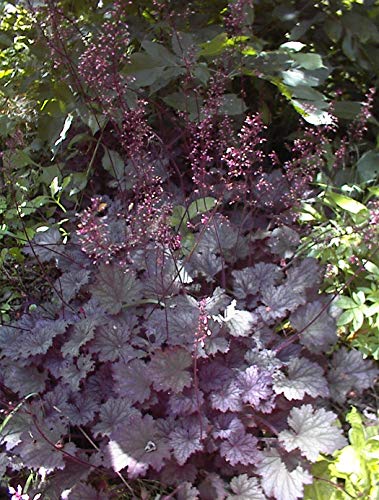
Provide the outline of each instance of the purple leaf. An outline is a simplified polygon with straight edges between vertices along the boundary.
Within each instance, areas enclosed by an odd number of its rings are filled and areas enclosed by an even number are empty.
[[[313,363],[305,358],[294,358],[289,363],[287,376],[279,372],[275,378],[274,389],[277,394],[283,393],[288,400],[301,400],[307,394],[314,398],[318,396],[327,397],[329,396],[329,391],[326,380],[323,375],[324,370],[317,363]]]
[[[159,391],[172,391],[179,394],[184,388],[191,386],[192,378],[188,370],[192,365],[193,361],[191,356],[187,350],[179,348],[174,348],[163,351],[157,351],[153,356],[149,366],[154,387]]]
[[[238,388],[240,389],[243,402],[250,404],[257,409],[259,409],[259,405],[261,400],[265,401],[271,397],[272,393],[271,385],[272,383],[272,379],[271,374],[255,366],[251,366],[244,371],[239,373],[236,382]]]
[[[43,262],[47,262],[52,259],[56,259],[59,254],[63,252],[63,247],[61,235],[58,229],[54,228],[50,228],[43,232],[37,232],[29,246],[25,247],[24,252],[25,253],[32,256],[36,255]]]
[[[283,258],[287,259],[293,256],[295,251],[300,243],[300,238],[297,232],[286,226],[282,226],[273,230],[269,240],[268,244],[271,249],[272,253],[280,256]]]
[[[223,388],[216,392],[211,393],[210,397],[211,407],[222,412],[232,411],[241,411],[242,407],[242,402],[241,391],[235,382],[228,383],[230,384],[225,384]]]
[[[293,291],[293,293],[299,294],[303,294],[308,289],[318,287],[321,277],[321,269],[316,259],[308,257],[304,259],[299,263],[295,265],[289,269],[287,275],[286,286]]]
[[[337,417],[334,413],[326,411],[323,409],[315,409],[310,405],[303,405],[299,408],[293,408],[288,419],[288,424],[292,430],[285,430],[279,433],[279,440],[287,451],[292,451],[298,447],[302,454],[310,461],[316,461],[319,453],[331,454],[336,450],[341,448],[347,444],[346,440],[342,435],[341,430],[335,424]]]
[[[257,447],[258,439],[250,434],[245,433],[244,429],[239,429],[226,440],[221,443],[220,449],[220,453],[233,467],[239,463],[245,465],[256,464],[260,457],[260,453]]]
[[[234,294],[237,299],[244,299],[249,295],[254,295],[268,286],[273,286],[278,280],[281,277],[282,273],[279,267],[270,263],[259,263],[254,266],[232,272],[233,278],[233,286]]]
[[[301,304],[305,304],[305,297],[294,292],[287,284],[275,287],[273,286],[269,286],[262,291],[262,301],[265,307],[258,309],[264,321],[268,321],[272,319],[284,318],[288,312],[294,311]]]
[[[313,480],[312,476],[299,465],[295,468],[292,466],[290,470],[281,459],[277,451],[275,449],[263,452],[263,458],[257,466],[258,472],[262,477],[262,484],[264,491],[268,497],[272,497],[276,500],[295,500],[299,498],[303,498],[304,484],[311,484]]]
[[[138,415],[131,415],[124,421],[124,425],[113,432],[108,446],[112,462],[112,466],[115,471],[119,471],[128,465],[128,476],[132,479],[144,474],[150,466],[158,471],[162,468],[164,464],[171,456],[167,439],[160,432],[153,418],[149,414],[142,417]]]
[[[7,366],[3,361],[2,366],[2,374],[5,386],[17,393],[21,398],[29,394],[43,392],[45,385],[47,376],[46,372],[41,372],[34,367],[27,367],[19,366],[13,363]]]
[[[130,341],[132,330],[136,322],[134,316],[121,316],[110,319],[107,324],[101,326],[96,330],[95,337],[90,347],[90,351],[98,353],[99,359],[102,361],[114,361],[120,358],[127,360],[134,356],[135,352]]]
[[[117,427],[122,426],[127,418],[133,414],[138,414],[138,411],[132,407],[129,400],[122,398],[109,398],[100,408],[99,422],[92,428],[95,436],[100,435],[98,434],[109,436]]]
[[[169,436],[170,442],[170,446],[177,461],[182,467],[185,463],[192,454],[203,449],[203,445],[201,441],[201,430],[198,421],[193,419],[187,419],[181,423],[183,424],[177,426],[176,429],[171,432]]]
[[[300,342],[312,352],[318,353],[325,352],[337,342],[336,325],[335,320],[328,314],[323,303],[319,301],[316,301],[299,308],[296,312],[291,315],[290,320],[291,324],[300,334]]]
[[[244,430],[244,426],[240,420],[232,413],[227,413],[223,414],[217,415],[213,421],[214,427],[212,432],[212,436],[216,439],[219,438],[223,439],[227,439],[231,437],[235,432]]]
[[[109,496],[103,491],[100,492],[90,485],[80,482],[73,487],[67,497],[67,500],[109,500]]]
[[[330,369],[327,377],[332,399],[339,403],[343,403],[348,392],[355,389],[358,393],[367,388],[373,386],[375,379],[379,376],[379,371],[372,361],[363,359],[362,353],[354,349],[348,351],[346,348],[342,347],[334,353],[330,365]]]
[[[138,402],[142,403],[150,397],[151,392],[150,388],[153,381],[152,373],[150,368],[144,361],[135,359],[128,363],[120,362],[112,366],[114,381],[115,379],[115,389],[120,396],[124,396],[129,400],[131,404]]]
[[[56,296],[63,299],[67,304],[76,296],[80,289],[84,284],[88,283],[90,276],[90,271],[83,269],[81,269],[77,271],[71,271],[63,273],[61,277],[58,278],[54,284],[55,292]]]
[[[111,314],[117,314],[124,307],[132,304],[138,301],[141,297],[141,285],[131,271],[127,271],[120,267],[115,265],[106,265],[104,264],[100,266],[96,275],[96,282],[88,288],[93,295],[104,309]]]
[[[100,318],[95,316],[89,316],[78,321],[75,325],[69,339],[62,347],[61,351],[64,356],[69,355],[73,357],[78,355],[81,347],[91,340],[95,334],[95,329],[100,323]]]
[[[169,402],[169,414],[175,416],[184,415],[190,415],[200,409],[204,403],[204,397],[202,391],[198,390],[190,389],[184,389],[183,394],[175,394],[170,397]]]
[[[266,500],[266,496],[264,495],[260,485],[257,478],[250,477],[246,474],[242,474],[233,478],[230,483],[230,487],[233,493],[227,496],[227,500]]]
[[[233,300],[231,304],[227,307],[225,311],[224,316],[219,316],[220,321],[225,323],[231,335],[235,337],[239,337],[241,336],[246,337],[251,333],[252,327],[255,321],[255,317],[252,313],[248,311],[236,310],[236,300]]]
[[[180,486],[175,498],[178,500],[197,500],[200,498],[198,489],[192,486],[192,484],[188,482],[183,482]]]
[[[232,370],[226,366],[218,362],[211,362],[202,367],[200,371],[200,385],[202,389],[206,393],[221,389],[227,384],[234,375]]]

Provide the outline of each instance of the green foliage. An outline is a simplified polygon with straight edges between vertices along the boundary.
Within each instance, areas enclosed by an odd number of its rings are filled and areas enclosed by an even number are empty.
[[[373,500],[379,498],[379,424],[377,419],[366,422],[354,406],[347,415],[346,420],[351,425],[348,433],[349,445],[334,453],[332,459],[322,458],[311,468],[316,479],[312,485],[306,486],[304,500],[323,500],[327,498],[333,500],[347,500],[353,498],[363,498]]]
[[[303,249],[310,256],[318,258],[326,267],[324,285],[326,292],[339,294],[335,304],[341,312],[337,321],[341,336],[363,352],[365,356],[371,356],[375,359],[379,360],[379,292],[378,288],[379,268],[379,257],[375,243],[379,239],[378,227],[372,224],[371,219],[372,202],[376,201],[377,185],[365,190],[357,185],[348,190],[361,198],[361,202],[350,196],[333,191],[331,187],[323,186],[319,195],[303,204],[300,219],[314,225],[311,233],[303,239]],[[349,186],[344,186],[345,192]]]

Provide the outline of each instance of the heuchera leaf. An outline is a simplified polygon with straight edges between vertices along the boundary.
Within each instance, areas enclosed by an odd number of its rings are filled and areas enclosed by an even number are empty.
[[[128,363],[120,362],[112,366],[113,375],[115,382],[115,389],[120,396],[125,397],[129,400],[131,404],[138,402],[142,403],[150,397],[151,392],[150,388],[153,380],[150,367],[142,360],[135,359]]]
[[[169,435],[170,446],[179,465],[184,465],[185,463],[192,454],[203,449],[203,444],[201,441],[201,430],[198,419],[195,417],[191,419],[189,418],[182,420],[181,424],[176,427]]]
[[[224,384],[223,388],[210,394],[211,407],[222,412],[232,411],[233,412],[239,411],[242,409],[242,405],[241,390],[234,381],[228,384]]]
[[[289,362],[287,377],[282,373],[278,373],[274,380],[273,388],[277,394],[283,393],[287,400],[301,400],[307,394],[314,398],[318,396],[329,397],[329,390],[326,380],[323,375],[323,369],[316,363],[314,363],[305,358],[294,358]]]
[[[185,482],[180,485],[180,486],[178,491],[176,495],[176,499],[179,500],[197,500],[201,497],[199,497],[199,492],[197,488],[192,486],[193,485],[189,482]]]
[[[258,410],[259,406],[261,400],[265,401],[271,398],[272,392],[271,386],[272,382],[271,374],[255,366],[251,366],[244,371],[239,373],[237,379],[236,383],[241,392],[241,396],[244,403],[248,403]]]
[[[94,435],[96,436],[100,434],[109,436],[113,430],[120,426],[124,425],[125,420],[132,414],[138,414],[137,410],[132,407],[128,399],[120,398],[112,398],[114,397],[108,399],[100,408],[99,421],[93,428]]]
[[[36,233],[32,241],[30,246],[27,246],[24,250],[25,253],[33,256],[36,255],[43,262],[47,262],[56,257],[62,252],[62,240],[61,235],[58,229],[54,228],[50,228],[45,231]]]
[[[131,271],[126,271],[119,266],[115,265],[101,265],[97,273],[95,283],[88,288],[92,294],[99,302],[102,307],[108,312],[112,314],[117,314],[124,306],[131,305],[138,301],[141,297],[141,285],[134,275]]]
[[[109,497],[107,493],[103,491],[100,492],[90,485],[86,484],[82,482],[77,483],[71,490],[66,498],[69,500],[109,500]]]
[[[259,263],[254,266],[245,268],[241,270],[232,271],[233,279],[233,285],[234,295],[239,299],[245,299],[249,294],[254,295],[266,287],[274,285],[280,277],[282,273],[279,267],[270,263]]]
[[[167,439],[160,433],[154,420],[149,414],[142,417],[138,415],[131,415],[124,421],[124,425],[113,432],[108,446],[113,469],[117,472],[127,466],[128,468],[128,477],[135,478],[144,474],[150,466],[159,471],[171,455]]]
[[[191,366],[193,361],[191,356],[187,350],[179,348],[172,348],[174,349],[169,349],[158,351],[153,355],[149,368],[152,375],[153,384],[156,389],[160,391],[172,391],[176,393],[182,392],[185,387],[189,387],[191,384],[192,378],[188,368]]]
[[[77,294],[82,286],[88,282],[90,277],[90,270],[81,269],[77,271],[71,271],[63,273],[61,277],[57,279],[54,285],[55,289],[56,296],[63,299],[68,304]]]
[[[134,319],[127,319],[121,316],[112,318],[105,324],[96,329],[95,337],[90,347],[90,351],[98,353],[98,356],[101,361],[114,361],[120,358],[126,360],[133,356],[134,358],[134,350],[131,345],[130,339],[134,323]]]
[[[266,500],[266,496],[264,495],[260,485],[257,478],[247,476],[247,474],[242,474],[233,478],[230,483],[230,487],[233,493],[233,494],[228,495],[226,500]]]
[[[267,321],[272,319],[283,318],[287,315],[288,311],[293,311],[298,308],[299,305],[305,303],[305,298],[302,296],[294,292],[290,287],[286,285],[274,286],[269,286],[262,291],[262,301],[265,307],[258,309],[263,319]]]
[[[299,498],[303,498],[303,490],[305,484],[311,484],[313,479],[310,473],[306,471],[299,465],[295,468],[288,469],[276,450],[271,450],[263,452],[263,458],[257,466],[259,474],[262,476],[262,484],[264,491],[268,497],[272,497],[276,500],[295,500]]]
[[[300,334],[300,342],[308,348],[312,352],[320,353],[325,352],[337,341],[336,327],[335,320],[327,312],[323,310],[326,307],[320,301],[316,301],[307,304],[299,309],[291,315],[290,320],[292,325]]]
[[[286,284],[290,290],[291,288],[294,293],[303,294],[307,289],[311,289],[318,286],[321,276],[321,269],[316,259],[308,257],[302,260],[300,263],[296,264],[288,270]]]
[[[287,259],[293,256],[294,252],[298,246],[300,242],[300,238],[297,232],[289,227],[285,226],[281,226],[273,230],[270,238],[268,243],[271,249],[272,253],[279,255],[283,258]]]
[[[214,427],[212,431],[212,436],[215,438],[227,439],[232,436],[235,432],[240,431],[244,431],[244,426],[239,418],[235,414],[231,413],[224,413],[216,416],[213,422],[214,423]]]
[[[69,340],[63,345],[61,351],[64,356],[69,355],[74,357],[78,355],[81,347],[91,340],[95,334],[95,330],[96,326],[100,323],[100,318],[96,316],[90,316],[80,320],[74,325],[72,333]]]
[[[58,320],[54,321],[40,319],[42,320],[37,320],[33,328],[28,332],[23,332],[22,341],[20,344],[20,357],[25,358],[39,354],[45,354],[51,346],[55,337],[65,332],[67,326],[67,322],[63,320]]]
[[[337,417],[334,413],[326,411],[323,409],[315,409],[310,405],[303,405],[299,408],[293,408],[288,419],[288,423],[292,430],[285,430],[279,433],[279,440],[287,451],[292,451],[298,447],[302,454],[309,460],[315,462],[320,452],[321,453],[331,454],[336,450],[346,445],[347,441],[342,435],[341,430],[334,425]]]
[[[4,362],[2,364],[2,373],[4,384],[22,397],[35,392],[38,393],[43,391],[45,387],[47,375],[45,371],[41,372],[34,366],[26,367],[18,366],[14,363],[6,367]]]
[[[332,399],[342,404],[345,401],[347,393],[352,390],[356,390],[360,393],[362,390],[372,386],[379,374],[379,370],[377,369],[372,361],[364,359],[360,351],[353,349],[349,351],[346,348],[342,347],[333,354],[330,369],[327,377],[329,384],[330,391]]]
[[[244,336],[242,337],[248,336],[251,331],[252,327],[254,323],[254,315],[248,311],[236,310],[236,300],[233,300],[231,304],[227,307],[225,311],[224,316],[218,316],[219,320],[225,323],[231,335],[235,337]]]
[[[245,433],[245,429],[241,430],[238,430],[232,434],[229,438],[221,443],[220,449],[220,453],[233,467],[239,463],[244,465],[255,464],[259,461],[260,453],[257,447],[258,439],[250,434]]]
[[[201,408],[204,402],[204,397],[202,391],[198,390],[190,389],[184,389],[183,393],[179,394],[175,394],[170,397],[169,401],[170,415],[178,416],[179,415],[190,415],[195,412],[200,408]]]

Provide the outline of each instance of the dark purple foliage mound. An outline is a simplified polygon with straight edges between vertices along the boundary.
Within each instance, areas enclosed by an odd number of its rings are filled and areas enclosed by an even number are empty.
[[[98,495],[87,480],[95,474],[122,475],[127,479],[148,478],[176,488],[178,498],[229,498],[290,500],[302,497],[303,485],[313,482],[309,469],[320,453],[329,454],[346,444],[329,402],[343,403],[350,390],[360,391],[370,385],[377,373],[358,351],[334,350],[337,339],[334,319],[329,310],[328,298],[317,294],[321,271],[314,259],[284,261],[283,257],[293,245],[294,231],[282,226],[283,239],[276,228],[257,240],[258,228],[244,230],[212,209],[205,222],[198,222],[192,231],[193,249],[184,253],[153,241],[122,251],[97,265],[79,248],[75,238],[63,247],[53,229],[38,236],[32,249],[41,262],[54,259],[62,274],[55,282],[53,299],[1,330],[2,370],[1,383],[23,402],[3,430],[2,468],[44,470],[50,479],[43,498],[59,498],[63,491],[71,489],[68,499]],[[108,213],[94,216],[108,231],[109,242],[117,240],[123,227],[119,202],[108,199]]]

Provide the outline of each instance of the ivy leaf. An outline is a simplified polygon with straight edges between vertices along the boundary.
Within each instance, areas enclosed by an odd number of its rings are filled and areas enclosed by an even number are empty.
[[[151,392],[150,388],[152,383],[152,375],[150,367],[142,360],[135,359],[128,363],[120,362],[112,367],[115,381],[115,389],[120,396],[125,397],[132,403],[138,402],[142,403],[150,397]]]
[[[153,356],[149,366],[150,371],[154,387],[159,391],[166,391],[178,393],[182,392],[185,387],[190,387],[192,380],[191,374],[187,371],[190,366],[192,366],[192,358],[190,354],[187,350],[180,348],[167,349],[164,351],[157,351]]]
[[[230,487],[233,493],[227,496],[226,500],[266,500],[266,496],[264,495],[260,485],[257,478],[247,476],[247,474],[242,474],[233,478],[230,483]]]
[[[295,500],[303,497],[304,484],[311,484],[313,479],[310,473],[306,471],[299,465],[295,468],[289,469],[280,457],[276,450],[263,451],[263,458],[257,466],[258,472],[262,477],[262,484],[264,491],[268,497],[272,497],[276,500]]]
[[[258,440],[250,434],[245,433],[245,429],[241,429],[232,434],[229,438],[221,443],[220,449],[220,453],[233,467],[239,463],[245,465],[256,464],[260,457],[260,453],[257,447]]]
[[[320,301],[314,301],[301,307],[291,315],[290,320],[292,325],[300,334],[300,342],[312,352],[319,353],[326,351],[337,342],[336,325],[335,320],[326,312],[324,304]]]
[[[323,369],[317,363],[313,363],[305,358],[294,358],[289,363],[287,376],[279,372],[275,378],[273,386],[276,393],[279,394],[283,393],[287,400],[301,400],[307,394],[314,398],[318,396],[327,397],[329,396],[329,390],[326,380],[323,375]]]
[[[104,264],[100,266],[96,276],[96,280],[95,284],[91,285],[89,289],[93,296],[98,300],[100,305],[108,312],[112,314],[118,314],[124,306],[129,306],[138,301],[141,297],[141,285],[134,275],[131,271],[126,271],[119,266],[115,265],[106,265]]]
[[[279,433],[279,440],[287,451],[292,451],[298,447],[302,454],[309,460],[315,462],[320,453],[332,454],[336,450],[346,445],[347,441],[342,435],[341,430],[334,425],[337,417],[334,413],[326,411],[323,409],[315,409],[310,405],[303,405],[299,408],[293,408],[288,419],[288,424],[292,430],[285,430]]]
[[[113,469],[117,472],[127,466],[129,478],[135,478],[144,474],[150,466],[158,471],[162,468],[165,462],[169,459],[171,455],[167,439],[161,433],[158,428],[156,421],[149,415],[142,416],[133,414],[126,419],[123,426],[115,430],[111,435],[111,439],[108,446]]]
[[[355,390],[359,393],[364,389],[372,386],[379,374],[379,370],[375,366],[373,362],[368,360],[363,359],[363,355],[360,351],[353,349],[349,351],[343,346],[333,354],[330,369],[327,377],[329,384],[330,391],[332,399],[340,403],[344,402],[348,391]]]

